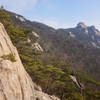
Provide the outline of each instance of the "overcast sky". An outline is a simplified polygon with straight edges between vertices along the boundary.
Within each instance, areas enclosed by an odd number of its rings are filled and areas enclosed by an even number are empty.
[[[56,28],[66,28],[75,26],[78,22],[83,22],[87,24],[88,25],[95,25],[100,31],[100,0],[0,0],[0,5],[4,5],[4,6],[6,9],[22,15],[32,21],[38,21],[47,24]]]

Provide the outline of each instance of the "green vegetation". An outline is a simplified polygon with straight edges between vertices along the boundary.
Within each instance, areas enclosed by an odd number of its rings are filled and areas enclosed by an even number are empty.
[[[3,10],[0,10],[0,20],[4,25],[8,33],[14,44],[21,41],[26,41],[27,39],[27,33],[31,32],[30,31],[30,30],[20,27],[15,27],[15,26],[11,18],[12,18],[11,13],[10,15],[7,11]]]
[[[25,67],[27,71],[30,75],[33,81],[35,82],[42,87],[43,91],[52,95],[56,95],[62,99],[62,100],[100,100],[98,99],[100,95],[99,92],[95,91],[96,88],[94,87],[94,88],[92,87],[91,89],[91,83],[94,86],[94,85],[97,86],[97,85],[100,86],[99,83],[98,83],[92,79],[84,75],[86,74],[82,73],[74,73],[71,69],[69,64],[64,64],[64,63],[59,61],[55,61],[51,59],[52,57],[48,57],[50,58],[48,59],[51,60],[51,64],[49,65],[45,63],[41,60],[40,60],[37,58],[33,57],[33,58],[29,56],[25,55],[20,55],[20,56]],[[73,73],[77,75],[75,76],[79,76],[78,79],[81,83],[86,85],[83,91],[83,93],[82,95],[80,89],[78,89],[78,88],[72,81],[69,77],[69,73],[70,74]],[[63,66],[63,69],[59,67],[62,66]],[[90,83],[90,87],[89,85]],[[93,99],[92,98],[93,96]]]
[[[81,72],[77,72],[77,74],[76,72],[77,76],[79,76],[81,82],[84,82],[97,85],[98,86],[100,86],[100,82],[95,80],[87,75]]]
[[[5,60],[9,60],[13,62],[16,62],[15,56],[12,54],[6,54],[8,55],[4,55],[0,57],[3,58]]]
[[[33,50],[33,55],[42,55],[42,52],[41,51]]]
[[[28,31],[23,28],[10,27],[9,26],[9,30],[8,30],[11,35],[10,34],[11,39],[15,42],[17,42],[21,40],[26,41],[27,39],[26,33],[28,33]]]

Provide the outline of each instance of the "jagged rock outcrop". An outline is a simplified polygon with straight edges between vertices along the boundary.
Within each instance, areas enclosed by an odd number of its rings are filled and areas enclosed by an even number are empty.
[[[22,64],[17,51],[16,47],[14,47],[10,39],[5,30],[4,26],[0,23],[0,100],[59,100],[59,99],[53,96],[50,96],[42,92],[41,88],[35,89],[36,85],[34,84],[29,76],[25,70]],[[5,59],[1,56],[8,55],[11,54],[15,57],[16,61],[14,62],[13,62],[8,59]]]

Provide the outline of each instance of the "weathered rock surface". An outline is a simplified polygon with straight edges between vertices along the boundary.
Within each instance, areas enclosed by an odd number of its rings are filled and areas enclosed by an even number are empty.
[[[0,100],[59,100],[59,99],[53,96],[50,96],[42,92],[41,88],[37,89],[36,91],[35,86],[35,85],[32,81],[30,77],[25,70],[20,60],[17,50],[13,45],[10,39],[5,30],[4,26],[0,23]],[[6,55],[8,54],[13,54],[14,57],[15,55],[16,62],[13,62],[9,60],[4,60],[6,59],[1,58],[1,56]]]

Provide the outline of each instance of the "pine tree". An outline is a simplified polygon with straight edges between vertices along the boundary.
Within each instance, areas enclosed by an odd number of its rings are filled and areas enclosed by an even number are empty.
[[[1,5],[0,9],[4,9],[4,7],[5,6]]]

